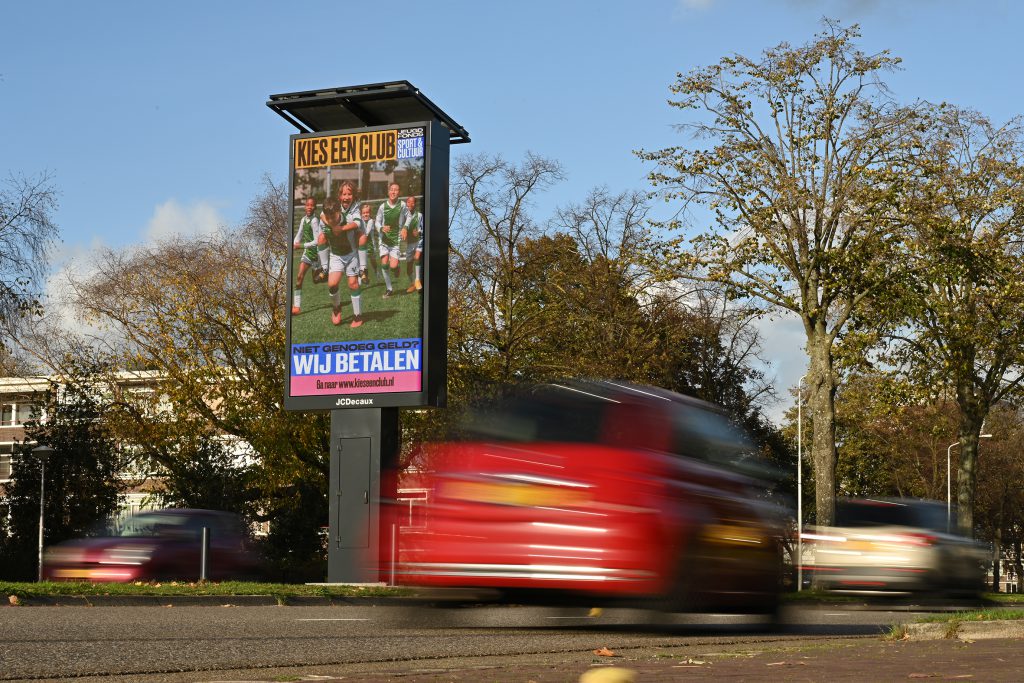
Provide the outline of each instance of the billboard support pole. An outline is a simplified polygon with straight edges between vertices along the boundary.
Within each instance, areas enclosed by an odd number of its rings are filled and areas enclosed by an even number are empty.
[[[367,408],[331,411],[331,448],[330,453],[328,583],[375,583],[380,581],[391,558],[382,552],[388,545],[381,542],[388,524],[382,517],[382,502],[395,499],[394,480],[381,474],[395,472],[399,450],[399,427],[398,408]]]

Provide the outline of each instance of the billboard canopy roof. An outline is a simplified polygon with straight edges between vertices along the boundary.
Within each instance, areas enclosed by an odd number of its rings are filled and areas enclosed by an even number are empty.
[[[468,132],[406,80],[391,82],[271,95],[267,106],[305,133],[373,126],[398,125],[434,119],[450,131],[450,144],[466,143],[470,141]]]

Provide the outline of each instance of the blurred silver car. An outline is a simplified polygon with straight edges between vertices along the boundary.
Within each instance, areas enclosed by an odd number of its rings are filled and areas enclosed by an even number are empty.
[[[865,593],[979,593],[983,587],[987,549],[980,543],[955,533],[955,519],[950,520],[945,502],[912,499],[842,499],[836,503],[836,527],[811,527],[803,536],[805,544],[811,544],[812,561],[805,562],[811,572],[815,586],[826,590]]]

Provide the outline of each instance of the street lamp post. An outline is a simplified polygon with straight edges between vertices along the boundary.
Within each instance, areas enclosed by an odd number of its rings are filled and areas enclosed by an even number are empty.
[[[798,591],[802,591],[803,560],[802,547],[802,387],[806,375],[799,377],[798,386],[798,448],[797,471],[797,499],[798,507],[797,514],[798,530],[797,575]]]
[[[45,466],[48,458],[55,450],[47,445],[41,445],[32,449],[32,453],[40,459],[41,465],[40,494],[39,530],[38,545],[38,574],[37,578],[40,583],[43,579],[43,561],[44,539],[44,510],[45,482]]]
[[[951,532],[951,449],[956,446],[960,445],[959,440],[949,445],[947,449],[947,533]],[[993,434],[980,434],[978,438],[992,438]]]

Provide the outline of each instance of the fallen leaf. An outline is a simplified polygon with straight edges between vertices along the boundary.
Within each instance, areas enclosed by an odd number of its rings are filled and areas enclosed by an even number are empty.
[[[9,600],[9,604],[16,606],[20,604],[20,601],[17,595],[10,595],[8,599]]]
[[[679,663],[684,664],[689,664],[704,665],[710,663],[702,660],[697,660],[690,658],[688,658],[683,661]]]
[[[616,656],[615,653],[606,647],[602,647],[593,651],[594,654],[599,656],[612,657]]]
[[[766,666],[774,666],[785,665],[786,663],[785,661],[781,661],[779,662],[767,663]]]
[[[600,617],[603,611],[602,608],[596,607],[590,609],[587,616],[593,618]]]
[[[932,678],[936,678],[940,677],[940,674],[934,673],[911,673],[907,678],[915,679]]]

